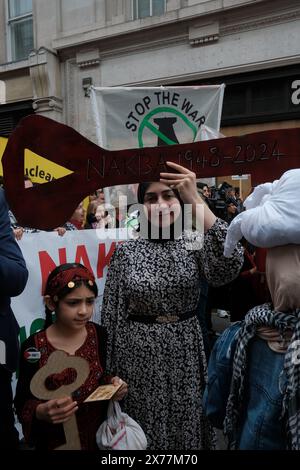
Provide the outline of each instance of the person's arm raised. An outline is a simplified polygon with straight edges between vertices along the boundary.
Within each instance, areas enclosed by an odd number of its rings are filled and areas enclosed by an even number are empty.
[[[203,213],[204,217],[204,232],[210,229],[216,221],[216,217],[205,203],[197,192],[196,177],[195,173],[182,166],[172,162],[166,162],[170,168],[176,171],[176,173],[161,173],[160,182],[166,184],[171,188],[177,190],[184,204],[191,204],[192,206],[193,216],[200,222]]]

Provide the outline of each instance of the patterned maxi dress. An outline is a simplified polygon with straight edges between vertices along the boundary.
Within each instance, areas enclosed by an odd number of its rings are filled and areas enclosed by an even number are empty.
[[[211,229],[205,234],[203,248],[199,250],[187,250],[185,236],[175,241],[155,242],[143,239],[128,241],[117,247],[112,258],[106,282],[102,310],[102,324],[106,326],[108,335],[107,368],[108,373],[116,373],[128,383],[129,391],[124,404],[124,410],[141,425],[147,436],[149,449],[164,450],[178,450],[209,449],[214,447],[214,437],[213,432],[203,413],[202,406],[202,397],[206,379],[206,363],[201,330],[196,316],[177,322],[160,324],[156,323],[144,323],[128,320],[128,315],[180,315],[196,310],[200,292],[200,277],[205,276],[212,285],[220,285],[230,281],[238,275],[243,260],[242,249],[237,247],[231,258],[223,258],[223,246],[228,224],[218,219]]]

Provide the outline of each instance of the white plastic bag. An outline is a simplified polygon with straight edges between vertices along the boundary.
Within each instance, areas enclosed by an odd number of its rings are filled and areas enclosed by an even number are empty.
[[[145,450],[147,447],[147,439],[142,429],[139,424],[122,411],[118,402],[110,400],[108,407],[107,418],[100,426],[96,435],[96,442],[100,450]]]
[[[224,247],[224,256],[230,256],[236,244],[243,236],[252,244],[257,247],[268,248],[289,244],[300,244],[300,176],[300,169],[294,169],[284,173],[279,180],[276,180],[272,183],[266,183],[258,186],[250,196],[246,199],[244,203],[246,210],[234,218],[228,229]]]

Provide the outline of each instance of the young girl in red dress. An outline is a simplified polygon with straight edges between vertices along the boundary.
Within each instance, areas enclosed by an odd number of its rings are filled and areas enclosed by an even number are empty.
[[[50,274],[46,284],[44,296],[46,308],[46,322],[43,330],[29,337],[23,344],[15,402],[17,414],[22,426],[26,442],[37,450],[52,450],[65,443],[65,437],[63,425],[71,416],[75,414],[79,433],[81,448],[85,450],[93,450],[97,449],[95,437],[98,427],[106,417],[107,401],[83,402],[101,383],[120,384],[121,379],[117,377],[109,377],[105,375],[106,353],[106,332],[104,328],[90,321],[98,291],[93,274],[81,264],[75,263],[68,263],[56,267]],[[46,364],[50,354],[57,350],[62,350],[70,356],[77,356],[85,359],[89,364],[89,375],[83,384],[69,396],[42,401],[35,397],[30,390],[30,382],[37,371]],[[48,390],[57,390],[60,386],[71,384],[76,378],[77,373],[74,368],[67,368],[62,371],[51,375],[45,380],[45,385]],[[127,392],[127,385],[124,381],[113,397],[114,400],[121,400]]]

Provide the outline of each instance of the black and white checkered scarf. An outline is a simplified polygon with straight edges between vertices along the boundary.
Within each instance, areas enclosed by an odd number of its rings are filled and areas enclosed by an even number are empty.
[[[263,326],[277,328],[284,339],[285,329],[293,329],[293,335],[285,355],[284,366],[284,370],[287,380],[287,384],[283,397],[282,418],[286,421],[288,437],[288,448],[294,450],[300,450],[300,309],[292,314],[272,311],[271,304],[263,304],[252,309],[246,316],[239,334],[233,364],[233,370],[230,393],[227,404],[225,421],[224,422],[224,431],[229,439],[230,448],[235,448],[236,444],[237,430],[240,415],[242,410],[244,389],[247,364],[247,354],[249,341],[255,336],[257,328]]]

